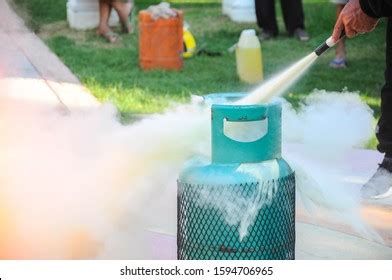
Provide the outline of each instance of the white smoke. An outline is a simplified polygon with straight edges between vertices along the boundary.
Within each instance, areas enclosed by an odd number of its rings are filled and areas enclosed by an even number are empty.
[[[1,137],[0,156],[0,223],[0,258],[56,258],[150,258],[148,240],[145,240],[145,230],[151,228],[173,233],[176,228],[176,179],[185,161],[194,156],[210,156],[210,110],[194,104],[179,106],[163,115],[154,115],[130,125],[123,125],[118,121],[116,109],[110,105],[76,111],[66,114],[56,108],[16,100],[0,99],[0,133]],[[332,211],[348,213],[344,221],[369,236],[367,228],[357,214],[359,206],[357,197],[348,191],[339,183],[341,155],[350,148],[362,146],[372,133],[373,119],[370,109],[360,101],[358,96],[347,93],[317,93],[310,96],[297,113],[286,104],[284,111],[284,155],[296,171],[299,180],[298,185],[304,201],[313,207],[323,207]],[[290,144],[295,141],[300,148]],[[309,156],[307,161],[302,155]]]
[[[152,203],[174,182],[184,161],[193,155],[208,151],[208,132],[209,114],[199,107],[191,105],[179,106],[174,110],[163,115],[153,116],[130,125],[124,126],[118,121],[116,109],[110,105],[65,114],[54,107],[41,106],[34,103],[5,99],[1,99],[0,124],[2,138],[0,167],[1,171],[1,201],[0,218],[6,217],[1,230],[7,229],[8,234],[1,234],[1,238],[9,249],[0,249],[0,257],[17,258],[45,258],[98,257],[107,258],[142,257],[141,240],[143,236],[142,231],[148,223],[143,219],[143,215],[148,213]],[[125,252],[117,248],[133,247]],[[126,242],[120,236],[128,236]]]
[[[264,102],[269,102],[271,99],[281,95],[293,84],[311,67],[318,57],[315,52],[313,52],[301,59],[266,81],[265,81],[259,86],[255,89],[246,97],[236,102],[236,104],[242,105],[249,104],[256,104]]]
[[[373,135],[375,121],[372,110],[362,101],[357,93],[344,92],[329,92],[316,90],[308,96],[298,110],[294,110],[289,103],[285,103],[283,113],[283,138],[284,156],[297,173],[297,188],[300,198],[306,209],[316,216],[321,209],[327,212],[333,220],[349,226],[359,234],[369,239],[382,242],[381,238],[364,222],[361,216],[361,208],[360,189],[351,187],[349,183],[343,181],[344,174],[349,168],[350,160],[347,160],[348,153],[354,149],[364,147]]]
[[[306,146],[311,153],[315,152],[319,154],[324,153],[327,159],[334,159],[342,155],[346,151],[351,148],[360,148],[367,144],[374,132],[374,120],[372,110],[362,101],[357,93],[351,93],[346,91],[340,92],[327,92],[323,90],[314,90],[304,101],[298,110],[298,114],[289,103],[285,103],[283,126],[283,137],[285,142],[298,142]]]

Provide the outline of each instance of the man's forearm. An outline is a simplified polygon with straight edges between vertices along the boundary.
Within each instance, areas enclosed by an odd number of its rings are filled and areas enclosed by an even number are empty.
[[[362,10],[369,16],[375,18],[387,17],[391,17],[392,15],[392,0],[359,0]]]

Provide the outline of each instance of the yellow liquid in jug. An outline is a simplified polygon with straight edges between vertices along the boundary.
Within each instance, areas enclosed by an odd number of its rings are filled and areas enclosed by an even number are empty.
[[[262,58],[261,52],[259,48],[237,48],[236,52],[237,64],[237,71],[239,76],[242,81],[249,83],[257,83],[263,81]]]

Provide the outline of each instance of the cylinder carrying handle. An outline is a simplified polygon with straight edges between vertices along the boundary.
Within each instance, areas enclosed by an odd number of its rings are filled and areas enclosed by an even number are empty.
[[[212,156],[212,161],[216,163],[248,163],[257,162],[274,159],[281,156],[281,105],[277,103],[265,105],[212,105]],[[260,121],[267,119],[268,123],[268,129],[265,135],[257,140],[252,142],[240,142],[227,137],[224,132],[224,121],[235,122],[243,122]]]

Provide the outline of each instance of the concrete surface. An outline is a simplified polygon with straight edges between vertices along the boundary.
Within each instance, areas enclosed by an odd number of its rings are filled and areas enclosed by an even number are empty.
[[[26,27],[24,23],[11,8],[6,0],[0,0],[0,97],[5,98],[12,98],[32,100],[70,107],[87,106],[96,106],[100,103],[83,87],[78,79],[44,43],[32,32]]]

